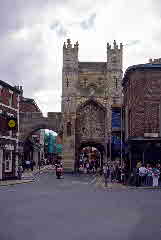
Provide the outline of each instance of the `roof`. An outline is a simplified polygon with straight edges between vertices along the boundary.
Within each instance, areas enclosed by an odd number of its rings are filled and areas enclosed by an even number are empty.
[[[79,69],[79,70],[84,69],[95,70],[100,71],[104,71],[106,68],[107,63],[105,62],[80,62],[78,63]]]
[[[35,102],[34,99],[30,98],[27,98],[23,97],[22,100],[23,102],[34,103]]]
[[[143,64],[133,65],[127,68],[127,70],[125,72],[124,77],[122,81],[122,85],[124,86],[124,85],[128,79],[128,74],[137,70],[141,70],[152,69],[150,70],[160,69],[161,71],[161,64],[158,64],[154,63],[156,64],[150,63],[146,63],[148,64]]]
[[[21,94],[21,91],[15,87],[12,86],[6,82],[5,82],[1,80],[0,81],[0,85],[5,87],[8,88],[14,92],[19,93],[17,94]]]
[[[161,137],[143,137],[139,136],[141,137],[137,136],[139,137],[130,137],[129,136],[128,141],[161,141]]]
[[[21,101],[23,102],[32,104],[36,106],[37,110],[41,112],[40,108],[39,108],[34,99],[30,98],[27,98],[23,97]]]

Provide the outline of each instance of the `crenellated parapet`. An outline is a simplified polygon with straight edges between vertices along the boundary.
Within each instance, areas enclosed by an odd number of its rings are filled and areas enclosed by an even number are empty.
[[[119,46],[118,45],[116,42],[116,40],[114,40],[113,44],[113,48],[108,42],[107,45],[107,65],[108,69],[111,69],[122,70],[122,63],[123,49],[123,45],[121,42]]]
[[[78,68],[78,51],[79,47],[78,40],[74,45],[74,47],[72,46],[71,41],[70,39],[67,39],[67,42],[64,42],[63,49],[63,68],[73,69]]]
[[[159,59],[149,59],[149,63],[154,64],[161,64],[161,58],[157,58]]]

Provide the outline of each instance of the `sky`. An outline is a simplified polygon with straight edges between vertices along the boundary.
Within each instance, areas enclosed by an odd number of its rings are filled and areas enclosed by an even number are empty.
[[[122,42],[124,47],[123,60],[123,70],[125,71],[128,66],[141,63],[147,63],[150,58],[161,58],[161,0],[137,0],[133,1],[127,0],[0,0],[0,79],[12,85],[23,85],[24,97],[34,98],[37,104],[45,115],[48,112],[54,112],[61,111],[61,96],[62,74],[62,50],[64,41],[69,37],[72,43],[79,42],[79,61],[106,61],[106,46],[107,42],[112,44],[114,39],[119,43]]]

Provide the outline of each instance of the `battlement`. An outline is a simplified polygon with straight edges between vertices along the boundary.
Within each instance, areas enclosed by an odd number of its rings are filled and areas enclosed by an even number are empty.
[[[121,42],[119,48],[116,42],[116,40],[114,40],[113,45],[113,49],[109,43],[107,43],[107,50],[118,50],[122,51],[123,47],[123,45]]]
[[[66,68],[66,67],[71,68],[78,68],[78,45],[79,47],[78,40],[74,45],[74,47],[72,46],[71,41],[70,39],[67,39],[67,42],[64,42],[63,49],[63,67]]]
[[[149,63],[154,64],[161,64],[161,58],[157,58],[159,59],[149,59]]]
[[[64,41],[63,49],[74,49],[78,50],[78,45],[79,47],[78,40],[74,45],[74,47],[72,47],[71,40],[69,39],[67,39],[67,43],[65,42]]]

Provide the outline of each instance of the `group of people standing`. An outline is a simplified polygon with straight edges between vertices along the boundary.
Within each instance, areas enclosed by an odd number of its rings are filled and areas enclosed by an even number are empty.
[[[161,179],[161,165],[159,164],[155,164],[151,165],[149,164],[145,165],[138,162],[136,172],[136,185],[141,186],[139,185],[144,186],[144,185],[149,186],[158,187],[159,183]]]
[[[83,161],[82,159],[80,160],[79,171],[89,174],[90,173],[96,173],[99,167],[99,161],[97,160],[93,160],[89,161],[87,160]]]
[[[124,163],[121,167],[121,164],[119,163],[114,162],[111,164],[105,164],[103,167],[103,172],[105,179],[110,177],[110,181],[113,182],[118,182],[123,184],[127,184],[128,176],[128,169],[126,164]]]

